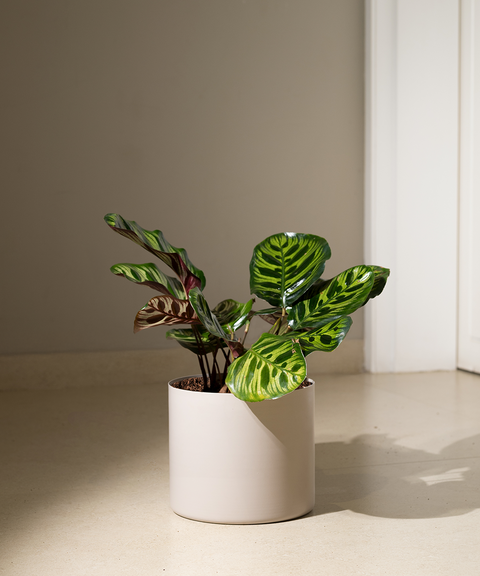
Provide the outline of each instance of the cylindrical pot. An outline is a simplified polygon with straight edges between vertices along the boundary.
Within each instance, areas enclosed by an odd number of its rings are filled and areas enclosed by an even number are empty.
[[[280,521],[302,516],[313,509],[315,497],[314,404],[314,383],[277,399],[254,403],[244,402],[229,394],[187,391],[173,387],[172,383],[183,379],[169,381],[169,426],[170,492],[171,507],[177,514],[191,519],[217,523],[248,524]]]

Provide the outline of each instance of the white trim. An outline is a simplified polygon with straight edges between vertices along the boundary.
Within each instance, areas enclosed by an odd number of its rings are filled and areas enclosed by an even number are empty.
[[[458,86],[459,0],[366,0],[366,155],[365,210],[365,262],[391,268],[392,273],[384,293],[366,307],[365,362],[367,370],[374,372],[393,372],[455,369],[456,363],[456,305],[458,158]]]
[[[393,272],[386,289],[380,298],[371,302],[365,309],[365,365],[367,370],[374,372],[390,372],[395,370],[395,357],[396,291],[395,279],[396,269],[396,175],[396,39],[396,2],[391,0],[376,1],[366,0],[366,100],[365,123],[366,130],[365,161],[365,262],[390,268]]]
[[[480,233],[476,224],[480,210],[478,188],[480,181],[480,170],[475,160],[478,153],[480,130],[480,121],[475,105],[479,95],[479,89],[476,80],[480,78],[480,63],[476,57],[480,50],[480,39],[478,35],[478,25],[480,21],[480,0],[461,0],[461,92],[460,141],[459,254],[459,273],[458,332],[458,367],[471,371],[480,372],[480,306],[476,287],[479,283],[480,266],[478,262],[480,241]]]

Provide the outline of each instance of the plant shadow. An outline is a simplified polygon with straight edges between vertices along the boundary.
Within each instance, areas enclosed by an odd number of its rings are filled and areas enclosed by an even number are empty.
[[[451,444],[437,454],[403,447],[395,443],[394,439],[384,435],[361,435],[348,442],[329,442],[316,444],[316,504],[309,516],[313,516],[345,510],[378,517],[412,519],[443,517],[465,514],[480,507],[480,453],[480,434]]]

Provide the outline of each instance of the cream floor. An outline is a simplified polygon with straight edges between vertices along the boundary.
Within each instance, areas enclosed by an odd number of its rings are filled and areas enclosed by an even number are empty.
[[[317,377],[316,414],[316,507],[308,516],[285,523],[250,526],[208,525],[180,518],[169,510],[166,385],[105,386],[49,390],[4,391],[0,393],[0,575],[5,576],[142,576],[261,575],[480,576],[480,377],[462,372],[399,375],[322,375]]]

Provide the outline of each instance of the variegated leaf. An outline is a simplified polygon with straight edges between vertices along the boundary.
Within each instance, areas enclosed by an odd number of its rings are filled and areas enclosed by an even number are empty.
[[[381,294],[385,286],[390,273],[389,269],[376,266],[367,266],[374,272],[374,281],[370,292],[363,305],[364,305],[371,299]],[[308,291],[301,296],[295,303],[296,304],[302,301],[310,299],[327,289],[330,284],[335,278],[325,279],[320,278],[310,287]]]
[[[316,296],[321,292],[325,290],[333,279],[324,279],[320,278],[291,306],[293,306],[297,304],[302,301],[308,300]]]
[[[285,308],[299,299],[321,275],[324,269],[325,261],[330,258],[331,253],[327,241],[323,238],[309,234],[281,233],[269,237],[255,247],[250,266],[250,285],[251,293],[255,294],[273,306],[280,306]]]
[[[374,274],[374,280],[372,288],[368,296],[367,300],[364,304],[369,300],[372,299],[381,294],[387,282],[387,280],[390,274],[390,269],[377,266],[370,266],[370,267]]]
[[[199,344],[192,329],[175,329],[171,330],[166,333],[167,338],[176,340],[181,345],[198,355],[206,354],[213,352],[219,348],[227,347],[224,341],[209,333],[208,331],[197,328],[202,342],[202,348]]]
[[[250,350],[235,360],[230,366],[227,374],[226,383],[231,392],[243,401],[256,402],[280,397],[294,390],[302,383],[306,376],[306,362],[299,344],[283,336],[277,336],[269,334],[263,334]]]
[[[134,333],[153,326],[164,325],[189,324],[200,324],[199,320],[193,308],[188,300],[180,300],[168,295],[163,295],[152,298],[137,314],[134,323]]]
[[[214,313],[223,329],[229,333],[234,332],[247,322],[254,300],[252,299],[244,304],[232,299],[227,299],[219,303],[213,310]]]
[[[138,284],[147,286],[164,294],[171,295],[182,300],[186,299],[186,293],[181,283],[178,279],[165,275],[154,263],[149,263],[137,265],[135,264],[122,263],[114,265],[110,268],[111,272],[118,276],[122,276],[127,279]]]
[[[214,313],[210,309],[204,296],[199,288],[196,287],[189,291],[189,300],[198,317],[205,328],[212,334],[220,338],[227,340],[232,338],[223,329]]]
[[[290,332],[288,335],[292,338],[298,338],[305,356],[315,351],[321,351],[330,352],[337,348],[339,344],[343,341],[351,326],[353,320],[348,316],[340,316],[333,319],[327,319],[323,325],[311,331],[305,332]]]
[[[342,315],[348,315],[363,305],[371,290],[374,278],[371,268],[367,266],[358,266],[344,271],[333,279],[325,290],[310,300],[302,301],[292,307],[288,316],[290,326],[294,329],[303,328],[314,328],[320,325],[325,318]]]
[[[187,293],[195,286],[199,286],[203,289],[205,285],[205,277],[202,271],[195,267],[189,260],[186,250],[182,248],[177,248],[173,246],[164,238],[163,233],[159,230],[150,231],[142,228],[136,222],[126,220],[118,214],[108,213],[104,218],[109,227],[121,235],[130,239],[160,259],[175,272],[180,279]]]

